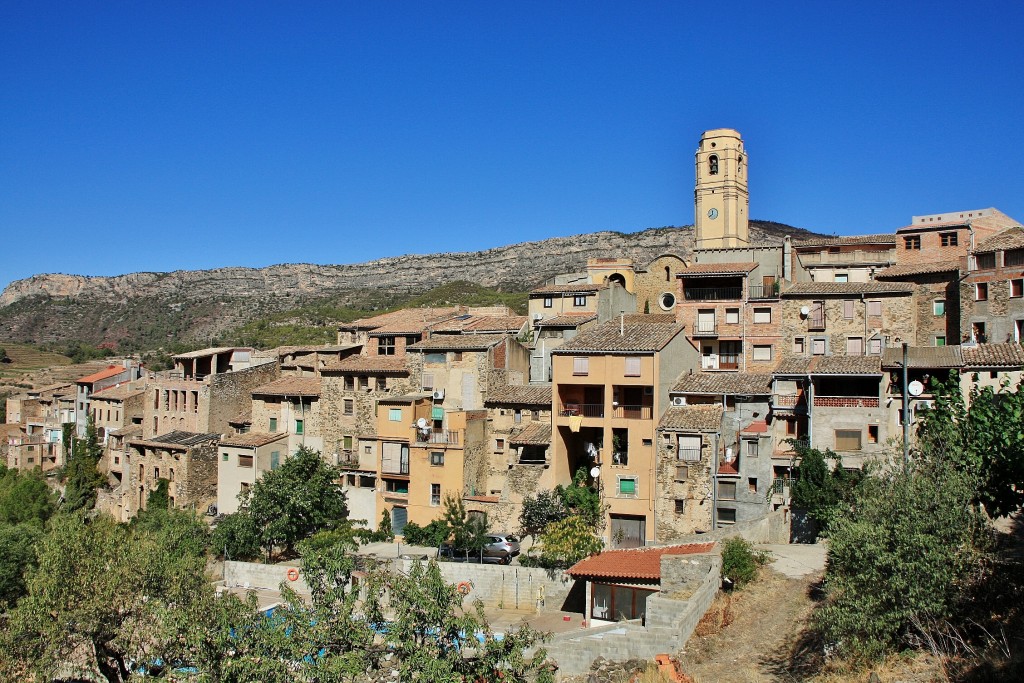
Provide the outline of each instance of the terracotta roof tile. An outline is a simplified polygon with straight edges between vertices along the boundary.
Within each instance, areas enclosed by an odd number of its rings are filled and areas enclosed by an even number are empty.
[[[550,444],[552,431],[550,422],[535,422],[530,424],[521,430],[512,434],[509,438],[509,443],[517,445],[543,445],[545,446]]]
[[[891,279],[896,279],[909,276],[942,273],[957,273],[959,270],[958,262],[947,260],[939,262],[933,262],[911,263],[892,266],[884,269],[876,273],[875,277],[882,280]]]
[[[802,283],[795,283],[782,291],[781,296],[785,298],[800,298],[810,296],[835,295],[885,294],[892,294],[913,293],[914,285],[909,283],[893,282],[868,282],[864,283],[848,282],[804,282]]]
[[[275,433],[247,432],[249,433],[230,435],[220,440],[221,445],[238,447],[255,448],[260,447],[287,438],[287,434],[283,433]]]
[[[409,351],[450,350],[482,350],[487,349],[507,339],[508,335],[500,334],[436,334],[427,339],[405,347]]]
[[[794,240],[792,245],[796,248],[809,247],[857,245],[873,244],[892,245],[896,245],[896,238],[895,234],[875,234],[871,235],[839,236],[812,238],[800,240]]]
[[[908,346],[908,368],[959,368],[963,366],[963,357],[961,353],[961,347],[956,345],[931,347],[927,346]],[[887,348],[883,350],[882,365],[884,369],[893,369],[902,368],[903,356],[902,348]]]
[[[740,430],[742,434],[764,434],[768,432],[768,426],[766,420],[756,420],[751,422]]]
[[[128,398],[145,393],[145,387],[140,384],[126,383],[107,388],[92,394],[91,400],[118,400],[122,401]]]
[[[321,396],[320,377],[298,377],[290,376],[280,378],[270,383],[257,387],[250,392],[254,395],[285,396]]]
[[[989,253],[998,251],[1018,249],[1024,248],[1024,228],[1018,226],[1008,228],[979,244],[974,251],[976,253]]]
[[[580,561],[568,569],[566,573],[574,577],[629,579],[659,581],[661,577],[661,558],[666,555],[683,555],[708,553],[715,547],[714,542],[668,546],[610,550],[606,550]]]
[[[755,262],[732,262],[730,263],[695,263],[685,268],[681,269],[676,273],[676,277],[686,277],[692,275],[743,274],[751,272],[758,267],[759,264]]]
[[[596,313],[565,313],[565,314],[554,316],[537,321],[532,324],[536,327],[542,326],[555,327],[577,327],[583,324],[597,319]]]
[[[486,404],[506,404],[539,406],[550,407],[552,403],[552,389],[550,385],[500,385],[489,390],[484,400]]]
[[[542,286],[531,290],[530,296],[534,298],[547,294],[554,294],[565,293],[569,294],[576,293],[595,293],[604,287],[605,285],[588,283],[574,283],[572,284],[559,284]]]
[[[144,433],[141,425],[132,424],[119,429],[109,431],[108,434],[112,436],[121,436],[130,438],[135,437],[140,437]]]
[[[423,308],[403,309],[361,319],[339,325],[338,330],[375,330],[379,328],[396,326],[401,327],[419,325],[415,331],[422,331],[425,324],[438,322],[454,316],[459,312],[457,307],[441,307],[437,308]]]
[[[776,367],[773,372],[773,376],[786,375],[808,375],[811,358],[793,357],[783,359]]]
[[[228,423],[232,425],[244,425],[252,423],[251,406],[251,401],[238,415],[228,420]]]
[[[999,343],[968,345],[960,346],[965,366],[969,368],[1010,367],[1024,367],[1024,347],[1017,343]]]
[[[651,323],[626,323],[620,335],[620,321],[611,320],[584,331],[561,347],[552,350],[552,354],[606,353],[652,353],[661,350],[677,335],[682,331],[682,327],[675,324]]]
[[[104,369],[76,380],[77,383],[92,383],[113,377],[128,371],[125,367],[118,365],[111,365]]]
[[[186,448],[192,446],[220,440],[222,434],[216,433],[199,433],[180,431],[173,431],[148,439],[130,439],[131,443],[135,443],[147,445],[168,446],[174,446]]]
[[[771,393],[771,383],[772,375],[768,373],[734,373],[712,372],[696,372],[691,374],[682,374],[671,390],[674,393],[707,394],[715,395],[724,394],[749,394],[758,395]]]
[[[771,374],[775,375],[805,375],[809,374],[824,375],[881,375],[881,356],[836,356],[814,356],[810,358],[791,358],[783,360]]]
[[[722,405],[688,405],[686,406],[672,406],[667,409],[658,426],[659,429],[714,432],[718,431],[721,427],[721,421],[723,410]]]
[[[408,368],[405,358],[390,356],[360,356],[350,357],[323,367],[322,372],[335,372],[359,374],[408,374]]]
[[[500,332],[517,333],[526,325],[528,318],[524,316],[491,316],[481,315],[471,317],[465,320],[460,320],[461,316],[431,327],[431,331],[460,331],[477,333]]]

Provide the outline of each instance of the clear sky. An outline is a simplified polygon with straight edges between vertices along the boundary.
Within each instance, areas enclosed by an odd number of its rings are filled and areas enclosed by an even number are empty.
[[[461,251],[606,229],[626,231],[693,223],[693,153],[702,130],[728,126],[741,130],[748,150],[752,217],[839,234],[893,231],[918,214],[993,206],[1023,220],[1024,2],[733,2],[451,2],[364,0],[357,2],[65,2],[1,0],[0,25],[0,285],[41,271],[97,275],[295,262],[349,263],[398,254]]]

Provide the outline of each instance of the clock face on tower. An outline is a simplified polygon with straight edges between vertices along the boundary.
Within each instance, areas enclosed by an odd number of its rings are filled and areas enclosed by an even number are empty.
[[[718,214],[718,210],[715,208],[711,208],[708,212],[707,214],[708,218],[713,219],[717,218]]]

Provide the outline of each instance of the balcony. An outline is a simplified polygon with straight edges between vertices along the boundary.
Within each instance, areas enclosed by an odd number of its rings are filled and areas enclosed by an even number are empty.
[[[779,298],[780,287],[778,283],[770,285],[754,285],[749,287],[748,296],[748,300],[770,300]]]
[[[564,403],[560,408],[559,415],[565,417],[573,417],[604,418],[604,404]]]
[[[702,370],[739,370],[739,354],[728,353],[702,357]]]
[[[842,396],[819,396],[815,395],[812,403],[816,407],[841,408],[879,408],[879,400],[878,396],[872,397]]]
[[[807,317],[807,327],[808,331],[824,331],[826,328],[826,322],[824,312],[813,312]]]
[[[717,322],[714,320],[709,321],[705,320],[699,320],[694,322],[691,333],[693,337],[713,337],[718,336]]]
[[[715,287],[711,288],[684,288],[683,297],[685,301],[729,301],[742,299],[742,287]]]
[[[805,398],[803,394],[773,394],[771,400],[771,406],[773,410],[786,410],[791,411],[799,409],[806,410]]]
[[[415,430],[415,442],[418,444],[460,445],[460,430],[434,429],[427,431]]]
[[[653,416],[653,406],[647,405],[615,405],[612,410],[612,417],[623,419],[650,420]]]

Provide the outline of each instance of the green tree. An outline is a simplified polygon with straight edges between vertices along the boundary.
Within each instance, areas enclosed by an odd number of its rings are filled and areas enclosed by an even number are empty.
[[[603,547],[603,541],[595,535],[593,527],[589,521],[578,515],[571,515],[563,519],[550,523],[540,536],[538,544],[530,549],[530,557],[523,564],[534,564],[547,568],[566,568],[587,557],[600,552]]]
[[[25,577],[36,565],[35,545],[43,535],[42,526],[37,523],[23,523],[14,525],[4,524],[0,525],[0,613],[10,607],[25,594]]]
[[[97,468],[102,452],[94,422],[90,415],[87,422],[85,439],[70,438],[72,445],[67,454],[65,473],[65,491],[62,509],[66,511],[86,510],[94,507],[98,487],[104,483],[104,478]],[[65,425],[65,434],[68,431]]]
[[[214,554],[227,560],[249,560],[257,558],[260,554],[262,546],[259,533],[251,516],[242,512],[227,515],[219,521],[211,536],[211,544]]]
[[[861,479],[862,474],[849,472],[842,467],[841,459],[830,450],[822,451],[809,447],[805,441],[790,440],[794,450],[794,464],[798,467],[799,477],[793,484],[791,490],[793,507],[805,510],[810,517],[819,524],[819,535],[827,535],[829,526],[849,505],[854,490]],[[835,460],[835,465],[830,472],[827,460]]]
[[[825,579],[828,601],[816,615],[817,626],[842,655],[859,660],[875,660],[914,643],[914,625],[952,619],[962,610],[972,592],[989,575],[989,553],[992,537],[985,515],[972,502],[976,492],[972,478],[941,460],[924,460],[868,476],[856,490],[851,509],[832,523]]]
[[[145,511],[155,510],[163,511],[168,509],[170,505],[169,488],[169,480],[164,478],[157,479],[157,486],[148,493]]]
[[[292,554],[296,543],[322,530],[334,528],[346,520],[348,513],[345,493],[337,483],[338,470],[325,462],[318,451],[300,447],[294,456],[288,459],[277,469],[266,473],[245,493],[239,496],[242,506],[255,525],[260,542],[269,560],[275,547],[283,546],[286,553]]]
[[[487,532],[486,523],[482,518],[475,516],[470,516],[461,498],[455,495],[445,496],[442,520],[449,532],[453,549],[481,554],[484,547],[487,543]]]
[[[595,531],[603,530],[606,507],[601,502],[600,494],[596,487],[588,484],[589,475],[586,468],[579,468],[574,475],[572,484],[567,487],[558,484],[553,490],[541,490],[534,496],[524,499],[519,522],[522,535],[530,535],[536,537],[552,523],[573,515],[580,517]]]
[[[54,496],[40,471],[24,472],[5,468],[0,475],[0,524],[9,524],[13,525],[33,521],[44,522],[52,515],[55,508]]]

